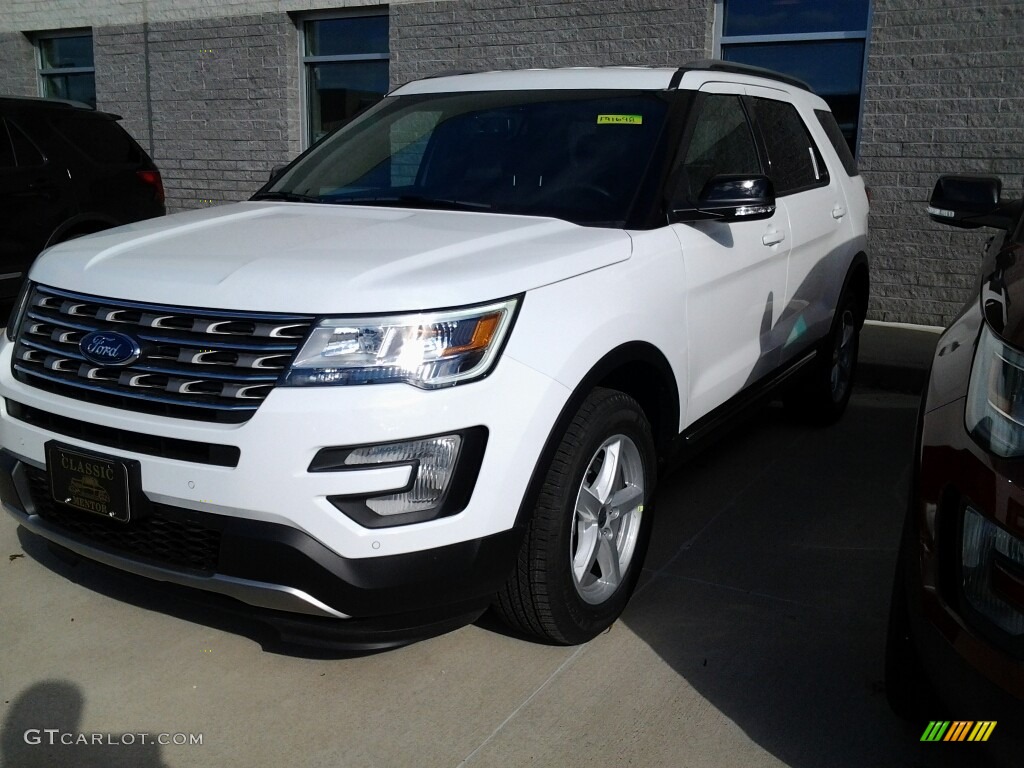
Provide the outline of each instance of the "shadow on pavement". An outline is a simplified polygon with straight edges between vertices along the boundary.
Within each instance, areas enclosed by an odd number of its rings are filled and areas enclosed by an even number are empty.
[[[157,734],[145,734],[145,744],[141,732],[109,733],[83,733],[80,726],[85,697],[77,686],[65,681],[46,681],[34,684],[24,691],[10,704],[0,732],[0,765],[8,768],[164,768],[160,746],[157,742]]]
[[[17,533],[20,545],[26,554],[54,573],[94,592],[137,607],[247,638],[258,644],[266,652],[298,658],[319,659],[357,658],[380,652],[375,650],[348,650],[287,642],[268,624],[257,618],[257,610],[226,597],[139,577],[82,558],[19,527]]]
[[[669,476],[660,488],[656,524],[644,580],[623,621],[710,704],[741,728],[753,741],[792,768],[899,766],[983,766],[976,744],[920,744],[924,725],[905,724],[889,711],[884,697],[883,658],[889,599],[913,445],[916,398],[865,394],[855,399],[841,424],[818,430],[789,424],[778,407],[764,410],[739,433]]]

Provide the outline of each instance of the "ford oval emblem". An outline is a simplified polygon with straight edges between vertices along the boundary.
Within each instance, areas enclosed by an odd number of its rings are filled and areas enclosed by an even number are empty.
[[[101,366],[122,366],[130,364],[138,360],[141,354],[141,349],[137,341],[128,335],[119,332],[95,331],[87,334],[79,343],[79,348],[82,354],[88,361]]]

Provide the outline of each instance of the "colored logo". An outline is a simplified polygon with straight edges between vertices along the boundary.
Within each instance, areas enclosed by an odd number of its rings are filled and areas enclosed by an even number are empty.
[[[997,725],[997,721],[930,721],[919,741],[926,742],[935,742],[939,741],[956,742],[983,742],[988,740]]]
[[[79,348],[82,354],[88,361],[101,366],[124,366],[136,361],[141,356],[141,349],[138,343],[131,337],[118,332],[95,331],[86,335],[79,343]]]

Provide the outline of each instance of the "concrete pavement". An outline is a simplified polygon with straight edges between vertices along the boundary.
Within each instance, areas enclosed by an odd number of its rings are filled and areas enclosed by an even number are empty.
[[[561,768],[790,766],[794,768],[979,765],[968,745],[919,744],[920,729],[904,725],[888,711],[882,690],[882,653],[891,577],[904,505],[917,396],[859,387],[841,424],[816,430],[788,422],[780,408],[765,408],[729,437],[661,481],[652,546],[641,585],[622,620],[595,641],[577,648],[549,647],[513,638],[489,621],[388,653],[360,656],[324,657],[264,651],[245,628],[210,611],[166,603],[158,586],[59,559],[5,516],[0,519],[0,747],[3,767],[73,766],[77,768],[225,766],[330,766],[334,768],[557,766]],[[884,340],[883,358],[908,359],[899,336],[867,327],[862,350],[867,361]],[[27,744],[25,732],[45,731],[106,736],[107,744]],[[141,744],[141,734],[201,734],[203,745]]]

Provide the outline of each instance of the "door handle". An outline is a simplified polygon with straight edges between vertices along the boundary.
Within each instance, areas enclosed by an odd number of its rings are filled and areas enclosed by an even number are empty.
[[[785,233],[781,231],[776,230],[767,232],[762,236],[762,241],[765,246],[774,246],[784,241],[785,237]]]
[[[837,204],[832,208],[832,215],[834,219],[838,220],[844,217],[847,213],[846,208],[841,205]]]

